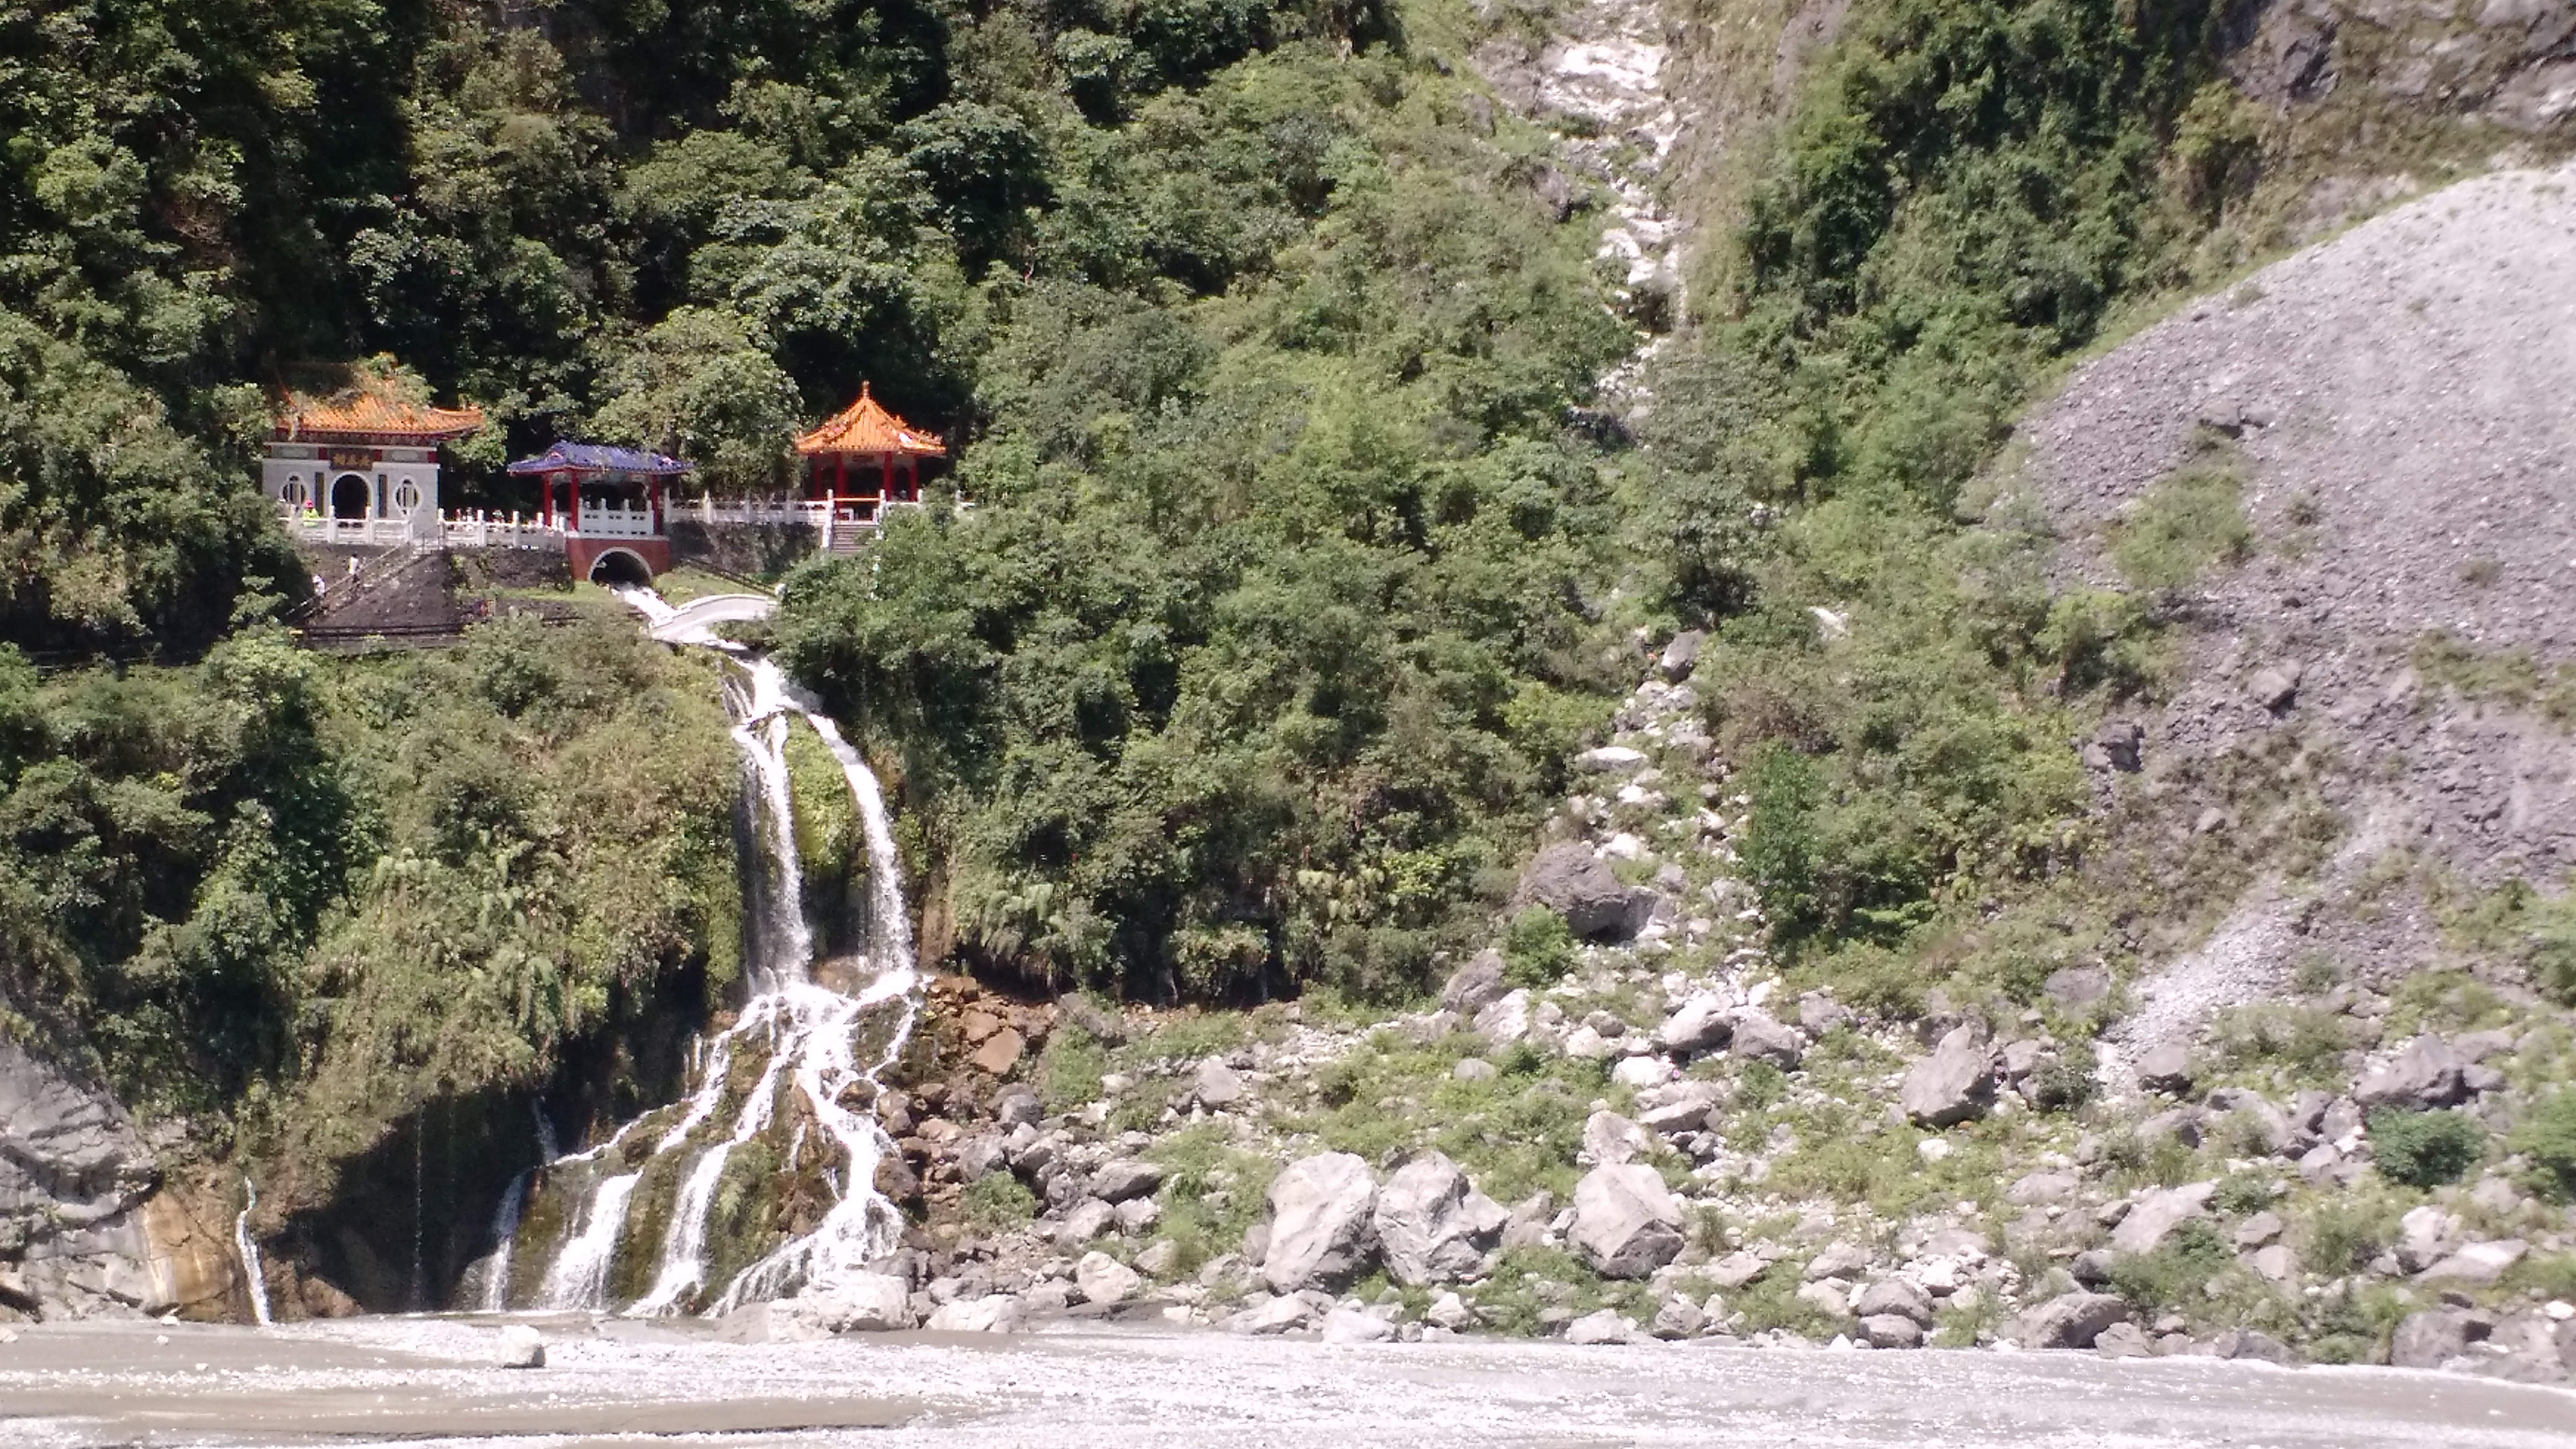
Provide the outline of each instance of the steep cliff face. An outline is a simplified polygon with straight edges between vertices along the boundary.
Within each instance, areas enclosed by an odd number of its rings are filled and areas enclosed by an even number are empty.
[[[7,1041],[0,1041],[0,1316],[80,1317],[158,1315],[175,1310],[190,1318],[240,1317],[244,1292],[240,1272],[219,1238],[206,1230],[178,1191],[165,1186],[160,1168],[128,1116],[104,1089]]]

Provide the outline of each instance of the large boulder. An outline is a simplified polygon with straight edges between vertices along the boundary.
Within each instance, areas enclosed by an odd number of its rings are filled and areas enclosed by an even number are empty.
[[[1489,1003],[1476,1013],[1472,1023],[1475,1031],[1495,1046],[1507,1046],[1525,1039],[1531,1032],[1533,1016],[1530,994],[1526,989],[1514,989]]]
[[[1274,1293],[1287,1294],[1311,1286],[1337,1288],[1358,1275],[1374,1247],[1372,1214],[1377,1186],[1365,1161],[1352,1153],[1327,1153],[1300,1160],[1283,1170],[1269,1187],[1269,1230],[1262,1257],[1262,1274]]]
[[[1605,1278],[1643,1278],[1674,1260],[1683,1246],[1681,1209],[1657,1170],[1640,1162],[1596,1167],[1581,1179],[1576,1190],[1571,1238],[1583,1259]]]
[[[977,1298],[960,1298],[939,1306],[931,1314],[924,1326],[933,1331],[972,1333],[1010,1333],[1022,1331],[1026,1324],[1025,1310],[1020,1300],[1012,1295],[996,1294]]]
[[[1104,1202],[1115,1204],[1150,1195],[1159,1187],[1164,1174],[1159,1166],[1136,1159],[1119,1159],[1106,1163],[1090,1179],[1090,1195]]]
[[[1084,1255],[1074,1266],[1075,1281],[1088,1302],[1105,1306],[1122,1303],[1134,1296],[1142,1286],[1141,1276],[1131,1268],[1101,1252],[1094,1251]]]
[[[2170,1188],[2147,1191],[2135,1198],[2111,1235],[2111,1247],[2121,1253],[2144,1253],[2156,1249],[2177,1225],[2204,1214],[2218,1184],[2212,1180]]]
[[[2399,1321],[2391,1339],[2389,1355],[2390,1365],[2403,1368],[2434,1369],[2464,1354],[2471,1339],[2471,1316],[2457,1311],[2439,1310],[2412,1313]]]
[[[1734,1019],[1729,1002],[1717,995],[1702,993],[1687,999],[1659,1028],[1658,1039],[1663,1048],[1678,1055],[1703,1053],[1727,1046],[1734,1029]]]
[[[892,1274],[858,1273],[810,1286],[793,1298],[779,1301],[780,1317],[793,1317],[827,1335],[854,1332],[900,1331],[915,1325],[909,1286],[904,1278]]]
[[[1505,960],[1498,950],[1489,947],[1478,952],[1449,978],[1441,994],[1441,1006],[1470,1018],[1501,997],[1508,990],[1504,977]]]
[[[1901,1108],[1915,1124],[1938,1129],[1981,1117],[1992,1102],[1995,1082],[1991,1059],[1982,1031],[1971,1023],[1949,1030],[1932,1054],[1912,1064],[1902,1081],[1899,1098]]]
[[[1247,1093],[1241,1077],[1220,1057],[1211,1057],[1203,1061],[1195,1074],[1189,1094],[1190,1100],[1200,1107],[1213,1112],[1238,1105]]]
[[[2440,1036],[2418,1036],[2388,1062],[2362,1075],[2351,1095],[2362,1108],[2436,1108],[2455,1104],[2466,1095],[2464,1075],[2467,1064]]]
[[[2024,1347],[2032,1349],[2090,1349],[2102,1332],[2114,1325],[2129,1321],[2130,1309],[2126,1301],[2116,1296],[2081,1291],[2064,1294],[2025,1312],[2019,1324],[2019,1337]]]
[[[1509,1219],[1509,1211],[1473,1187],[1454,1162],[1433,1151],[1416,1158],[1392,1175],[1377,1193],[1371,1220],[1388,1275],[1407,1287],[1454,1281],[1475,1271]]]
[[[1805,1043],[1797,1029],[1779,1022],[1764,1011],[1748,1007],[1735,1014],[1730,1055],[1737,1059],[1763,1062],[1784,1071],[1793,1070],[1800,1064]]]
[[[2188,1044],[2171,1042],[2150,1049],[2137,1061],[2136,1074],[2139,1085],[2144,1090],[2178,1096],[2189,1093],[2195,1081]]]
[[[1543,849],[1525,870],[1513,897],[1515,906],[1539,905],[1560,915],[1575,935],[1586,940],[1618,942],[1633,938],[1652,916],[1653,893],[1624,886],[1586,844],[1566,842]]]

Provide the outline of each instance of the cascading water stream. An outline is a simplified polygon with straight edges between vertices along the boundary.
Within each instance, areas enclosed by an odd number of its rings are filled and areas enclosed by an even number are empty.
[[[868,1089],[902,1051],[918,1010],[918,990],[899,864],[881,789],[862,756],[775,663],[703,635],[686,641],[724,650],[740,667],[726,688],[732,738],[743,757],[754,861],[746,872],[747,975],[753,994],[731,1027],[701,1042],[693,1053],[686,1104],[647,1153],[618,1149],[639,1118],[597,1148],[555,1160],[516,1181],[495,1214],[496,1249],[483,1264],[482,1303],[506,1306],[513,1239],[545,1175],[596,1159],[600,1164],[535,1295],[534,1307],[562,1310],[610,1308],[619,1254],[638,1187],[661,1161],[691,1153],[671,1194],[650,1286],[623,1309],[634,1316],[677,1313],[712,1300],[712,1311],[786,1295],[858,1270],[894,1250],[903,1226],[900,1210],[875,1189],[876,1167],[893,1144],[869,1113],[842,1105],[854,1088]],[[806,919],[788,747],[800,719],[838,764],[859,816],[868,860],[864,984],[850,996],[812,980],[815,931]],[[781,1126],[787,1102],[799,1108],[778,1160],[795,1172],[809,1125],[841,1156],[840,1173],[821,1172],[834,1197],[820,1219],[720,1285],[709,1283],[714,1214],[728,1166],[740,1148]],[[738,1068],[762,1059],[760,1076],[733,1104],[721,1138],[704,1140],[734,1094]],[[618,592],[651,621],[665,623],[674,612],[648,589]],[[873,1014],[892,1012],[882,1047],[861,1060],[860,1030]]]
[[[245,1205],[237,1215],[235,1226],[235,1245],[244,1270],[255,1323],[262,1328],[272,1326],[271,1308],[260,1253],[249,1228],[250,1218],[258,1203],[255,1186],[246,1175],[243,1180],[246,1197]]]

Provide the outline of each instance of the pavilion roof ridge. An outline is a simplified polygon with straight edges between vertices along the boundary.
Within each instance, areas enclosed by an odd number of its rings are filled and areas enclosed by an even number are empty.
[[[863,381],[857,401],[797,439],[795,449],[801,455],[850,453],[945,457],[948,450],[939,435],[915,429],[873,399],[870,383]]]
[[[346,436],[410,438],[429,443],[464,437],[483,428],[486,414],[476,406],[447,409],[394,397],[380,382],[371,379],[321,398],[288,393],[279,399],[274,428],[280,441],[304,441]]]

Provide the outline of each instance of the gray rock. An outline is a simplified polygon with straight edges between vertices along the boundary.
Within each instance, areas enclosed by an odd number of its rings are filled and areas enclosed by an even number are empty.
[[[153,1154],[105,1087],[71,1068],[33,1054],[16,1041],[0,1035],[0,1255],[21,1261],[20,1293],[48,1319],[164,1313],[184,1295],[166,1273],[154,1272],[155,1248],[144,1231],[142,1206],[160,1184]],[[216,1307],[229,1306],[234,1281],[228,1254],[219,1281],[205,1285]]]
[[[1061,1020],[1076,1026],[1105,1045],[1115,1046],[1123,1043],[1127,1036],[1126,1024],[1119,1015],[1078,994],[1068,993],[1058,998],[1057,1009]]]
[[[2143,728],[2134,720],[2106,720],[2096,731],[2087,760],[2098,759],[2102,766],[2123,772],[2137,772],[2142,764]]]
[[[1171,1238],[1158,1238],[1136,1254],[1132,1265],[1143,1274],[1158,1278],[1168,1276],[1177,1264],[1179,1257],[1179,1244]]]
[[[2468,1244],[2418,1274],[2416,1281],[2427,1284],[2448,1283],[2475,1286],[2491,1285],[2528,1254],[2528,1245],[2520,1238]]]
[[[1392,1175],[1376,1194],[1372,1224],[1388,1274],[1398,1282],[1410,1287],[1455,1281],[1474,1273],[1510,1218],[1506,1210],[1472,1186],[1453,1161],[1435,1151],[1418,1156]]]
[[[2136,1070],[2138,1084],[2145,1090],[2180,1096],[2191,1091],[2195,1079],[2191,1067],[2188,1047],[2185,1043],[2171,1042],[2152,1049],[2139,1059]]]
[[[1726,1255],[1704,1269],[1701,1274],[1719,1287],[1730,1291],[1741,1287],[1766,1271],[1770,1265],[1762,1257],[1748,1251],[1738,1250]]]
[[[1686,1000],[1659,1028],[1656,1038],[1665,1049],[1681,1056],[1717,1050],[1727,1044],[1733,1031],[1733,1018],[1728,1004],[1721,997],[1701,993]]]
[[[2289,1282],[2296,1276],[2297,1268],[2295,1257],[2285,1244],[2272,1243],[2255,1250],[2250,1256],[2250,1263],[2258,1275],[2272,1282]]]
[[[1805,1043],[1795,1028],[1784,1025],[1759,1009],[1745,1008],[1735,1014],[1730,1052],[1735,1059],[1763,1062],[1784,1071],[1795,1070],[1800,1063]]]
[[[1082,1201],[1064,1215],[1056,1233],[1058,1245],[1069,1250],[1077,1248],[1109,1232],[1114,1227],[1116,1211],[1112,1205],[1095,1198]]]
[[[1902,1082],[1899,1097],[1901,1107],[1915,1124],[1928,1127],[1946,1127],[1984,1115],[1993,1098],[1994,1076],[1982,1032],[1971,1023],[1950,1029],[1932,1054],[1912,1064]]]
[[[1829,1245],[1813,1256],[1805,1266],[1802,1275],[1803,1280],[1812,1282],[1830,1278],[1848,1277],[1866,1268],[1872,1259],[1869,1250],[1857,1244],[1839,1241]]]
[[[1257,1336],[1273,1336],[1308,1326],[1316,1319],[1316,1308],[1298,1296],[1288,1295],[1271,1298],[1248,1307],[1220,1321],[1218,1327],[1229,1332]]]
[[[1530,1033],[1532,1022],[1531,994],[1525,989],[1515,989],[1490,1003],[1475,1015],[1473,1025],[1476,1032],[1497,1047],[1510,1045],[1526,1038]]]
[[[2024,1175],[2007,1188],[2005,1198],[2008,1203],[2021,1206],[2038,1205],[2062,1201],[2072,1196],[2081,1185],[2081,1178],[2072,1172],[2043,1170]]]
[[[994,1171],[1005,1169],[1008,1162],[1008,1155],[1001,1139],[989,1133],[968,1139],[957,1147],[954,1159],[961,1180],[972,1183]]]
[[[2134,1323],[2115,1323],[2097,1333],[2093,1346],[2094,1351],[2105,1357],[2120,1358],[2148,1357],[2155,1354],[2157,1348],[2145,1331]]]
[[[1094,1251],[1085,1254],[1075,1265],[1074,1278],[1086,1301],[1102,1305],[1116,1305],[1134,1297],[1142,1286],[1142,1277],[1134,1270],[1101,1252]]]
[[[1860,1316],[1858,1325],[1860,1337],[1875,1349],[1912,1349],[1921,1347],[1925,1338],[1925,1327],[1910,1317],[1894,1314]]]
[[[2397,1241],[2392,1245],[2394,1256],[2406,1272],[2421,1271],[2447,1255],[2458,1241],[2462,1231],[2461,1219],[2432,1204],[2422,1204],[2406,1212],[2400,1219]]]
[[[1677,1296],[1664,1300],[1649,1330],[1655,1338],[1670,1340],[1686,1339],[1698,1335],[1706,1326],[1708,1319],[1702,1305]]]
[[[1550,1224],[1557,1212],[1557,1204],[1552,1192],[1541,1190],[1512,1206],[1502,1237],[1502,1246],[1507,1248],[1539,1246],[1546,1241]]]
[[[1338,1308],[1326,1315],[1322,1323],[1320,1337],[1324,1343],[1354,1344],[1385,1341],[1396,1337],[1396,1325],[1371,1314],[1355,1310]]]
[[[1161,1211],[1159,1204],[1151,1197],[1135,1197],[1117,1203],[1114,1210],[1117,1227],[1122,1234],[1139,1235],[1153,1227],[1160,1221]]]
[[[1359,1274],[1374,1247],[1371,1215],[1377,1187],[1364,1159],[1348,1153],[1327,1153],[1303,1159],[1284,1169],[1269,1186],[1269,1233],[1262,1260],[1262,1275],[1274,1292],[1285,1294],[1312,1286],[1337,1288]]]
[[[1499,1078],[1499,1069],[1492,1063],[1481,1058],[1467,1057],[1457,1062],[1452,1069],[1452,1076],[1459,1081],[1472,1082],[1491,1082]]]
[[[2208,1103],[2212,1108],[2232,1114],[2250,1133],[2266,1155],[2279,1156],[2293,1151],[2298,1135],[2287,1113],[2259,1092],[2240,1088],[2222,1088],[2209,1094]]]
[[[1659,671],[1668,681],[1679,682],[1691,674],[1704,646],[1706,636],[1702,630],[1684,630],[1667,643],[1658,660]]]
[[[1504,977],[1505,961],[1499,950],[1490,947],[1479,951],[1450,977],[1441,994],[1441,1005],[1470,1018],[1499,998],[1508,990]]]
[[[1424,1313],[1424,1322],[1455,1332],[1470,1328],[1475,1321],[1473,1312],[1456,1292],[1444,1291],[1435,1298]]]
[[[539,1332],[533,1327],[521,1323],[504,1327],[498,1335],[494,1356],[495,1366],[506,1369],[531,1369],[544,1367],[546,1360],[545,1346]]]
[[[825,1333],[900,1331],[914,1326],[909,1288],[904,1277],[885,1273],[859,1273],[810,1286],[783,1304]]]
[[[1671,1137],[1699,1131],[1706,1127],[1719,1095],[1714,1084],[1686,1081],[1665,1085],[1640,1094],[1637,1120],[1640,1126],[1660,1136]]]
[[[2066,967],[2050,975],[2043,984],[2042,990],[2052,1003],[2065,1010],[2073,1011],[2100,1003],[2109,997],[2113,984],[2109,971],[2099,966]]]
[[[1575,1345],[1603,1345],[1628,1343],[1636,1336],[1636,1326],[1613,1310],[1605,1308],[1572,1320],[1565,1326],[1564,1337],[1566,1342]]]
[[[2216,1335],[2210,1345],[2210,1356],[2233,1360],[2252,1360],[2284,1365],[2295,1365],[2300,1361],[2299,1356],[2285,1344],[2259,1331],[2244,1329],[2228,1329]]]
[[[2154,1250],[2178,1224],[2203,1215],[2217,1187],[2216,1181],[2205,1181],[2171,1188],[2146,1191],[2132,1199],[2130,1209],[2112,1233],[2111,1246],[2121,1253],[2142,1253]]]
[[[2468,1315],[2449,1310],[2413,1312],[2400,1320],[2392,1335],[2389,1352],[2390,1365],[2403,1368],[2434,1369],[2465,1353],[2470,1340]]]
[[[1014,1084],[1004,1089],[995,1106],[996,1123],[1006,1131],[1025,1126],[1033,1129],[1043,1116],[1043,1105],[1038,1095],[1021,1084]]]
[[[1867,1285],[1853,1300],[1851,1311],[1864,1319],[1888,1315],[1901,1316],[1924,1328],[1929,1328],[1934,1321],[1934,1310],[1929,1300],[1921,1290],[1902,1280],[1888,1279]]]
[[[2361,1107],[2434,1108],[2454,1105],[2465,1096],[2464,1063],[2456,1051],[2436,1035],[2417,1036],[2388,1063],[2368,1072],[2357,1082],[2351,1096]]]
[[[2254,1213],[2239,1224],[2233,1235],[2233,1241],[2240,1250],[2257,1249],[2277,1241],[2285,1229],[2284,1221],[2275,1213],[2266,1210]]]
[[[1809,992],[1801,995],[1798,1002],[1798,1025],[1811,1039],[1820,1037],[1852,1020],[1852,1013],[1821,992]]]
[[[1136,1159],[1117,1159],[1106,1164],[1094,1173],[1090,1181],[1091,1196],[1113,1204],[1153,1193],[1160,1186],[1164,1173],[1159,1166]]]
[[[930,1314],[923,1327],[933,1331],[971,1333],[1016,1333],[1025,1328],[1025,1311],[1018,1297],[1006,1294],[994,1294],[976,1298],[959,1298],[939,1306]]]
[[[2486,1063],[2490,1057],[2512,1053],[2515,1049],[2516,1038],[2512,1032],[2505,1030],[2486,1030],[2466,1033],[2451,1040],[2451,1046],[2463,1062],[2474,1065]]]
[[[2275,714],[2283,713],[2294,703],[2303,673],[2303,666],[2298,661],[2288,660],[2260,669],[2249,680],[2246,687],[2248,698],[2262,708]]]
[[[2129,1321],[2130,1311],[2126,1301],[2114,1296],[2080,1291],[2063,1294],[2024,1313],[2017,1335],[2026,1349],[2079,1349],[2093,1347],[2100,1334],[2111,1326]]]
[[[1587,1117],[1582,1137],[1582,1149],[1596,1165],[1624,1164],[1651,1153],[1655,1145],[1653,1137],[1635,1123],[1605,1108]]]
[[[1605,1278],[1642,1278],[1672,1261],[1682,1248],[1682,1212],[1655,1168],[1639,1163],[1597,1166],[1581,1179],[1576,1190],[1571,1239],[1582,1257]]]
[[[1568,841],[1542,850],[1524,872],[1514,896],[1515,905],[1539,905],[1562,916],[1575,935],[1585,940],[1619,942],[1632,939],[1651,917],[1655,898],[1652,892],[1626,888],[1586,844]]]
[[[2102,1288],[2110,1283],[2118,1256],[2107,1249],[2095,1249],[2078,1253],[2066,1264],[2069,1274],[2077,1284],[2090,1288]]]
[[[2155,1114],[2139,1124],[2134,1135],[2143,1142],[2162,1137],[2168,1137],[2186,1147],[2197,1148],[2204,1141],[2202,1109],[2190,1106],[2180,1106]]]
[[[1202,1062],[1195,1075],[1189,1096],[1200,1107],[1213,1111],[1235,1106],[1245,1098],[1246,1090],[1241,1077],[1221,1058],[1211,1057]]]

